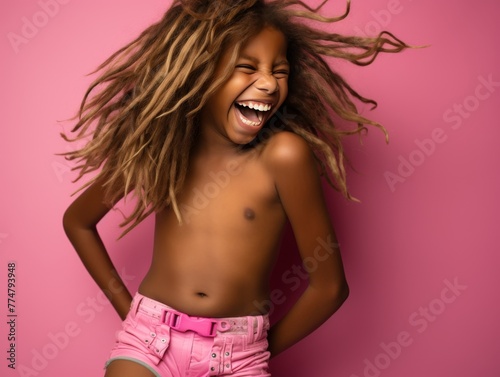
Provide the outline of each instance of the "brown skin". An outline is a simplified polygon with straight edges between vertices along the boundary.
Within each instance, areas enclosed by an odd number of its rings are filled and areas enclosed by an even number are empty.
[[[338,248],[326,258],[317,258],[318,239],[336,241],[328,214],[314,157],[308,145],[301,137],[289,132],[281,132],[252,149],[241,150],[240,145],[253,139],[262,125],[250,129],[237,120],[239,112],[234,105],[235,101],[251,100],[273,105],[263,122],[283,103],[287,92],[286,44],[283,35],[275,29],[266,28],[247,44],[233,74],[203,110],[200,119],[200,134],[191,156],[189,175],[179,199],[184,221],[180,226],[171,207],[156,214],[154,245],[152,264],[139,289],[140,293],[194,316],[221,317],[254,315],[258,312],[255,303],[269,298],[269,278],[276,258],[281,231],[287,219],[291,223],[302,259],[312,258],[318,259],[317,268],[309,272],[309,284],[305,291],[286,316],[272,327],[269,334],[269,351],[275,356],[312,332],[331,316],[347,298],[348,289]],[[117,274],[96,229],[97,224],[110,208],[103,204],[104,193],[100,182],[96,182],[74,201],[64,215],[64,229],[89,272],[101,289],[112,290],[111,302],[122,319],[126,317],[132,298]],[[226,65],[229,53],[219,63],[221,71]],[[128,366],[126,362],[115,362],[114,369]]]

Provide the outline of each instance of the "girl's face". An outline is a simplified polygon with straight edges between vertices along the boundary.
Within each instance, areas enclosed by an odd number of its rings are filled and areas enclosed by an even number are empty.
[[[258,132],[283,103],[288,93],[288,85],[289,65],[286,58],[286,41],[283,33],[272,27],[265,27],[261,32],[247,42],[241,50],[231,76],[212,96],[201,111],[201,127],[206,131],[210,129],[235,144],[247,144],[255,138]],[[230,60],[232,50],[228,49],[222,56],[216,68],[215,77],[219,77],[224,74]]]

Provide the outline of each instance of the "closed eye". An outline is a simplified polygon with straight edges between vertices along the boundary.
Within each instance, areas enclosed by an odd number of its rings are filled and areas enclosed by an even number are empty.
[[[250,65],[242,64],[241,65],[237,65],[236,68],[243,71],[248,73],[252,73],[256,71],[256,68]]]
[[[289,73],[289,71],[287,70],[277,70],[279,71],[274,71],[273,74],[276,78],[284,78],[288,77]]]

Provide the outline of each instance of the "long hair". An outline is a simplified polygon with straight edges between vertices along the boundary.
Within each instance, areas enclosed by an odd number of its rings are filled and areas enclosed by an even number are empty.
[[[281,129],[291,131],[303,137],[315,152],[320,168],[334,188],[351,200],[355,200],[347,190],[342,136],[362,133],[370,125],[380,128],[387,135],[385,127],[359,114],[354,101],[376,105],[375,101],[363,97],[326,63],[325,57],[342,59],[361,66],[370,64],[380,52],[398,52],[410,46],[385,31],[374,37],[348,36],[327,32],[311,26],[315,21],[333,23],[344,19],[349,13],[350,0],[343,15],[331,18],[318,14],[325,2],[314,10],[300,0],[213,0],[175,0],[161,20],[146,29],[134,40],[113,54],[92,73],[101,73],[85,92],[73,130],[75,137],[61,136],[69,141],[89,139],[83,148],[64,154],[67,159],[78,161],[73,169],[79,171],[76,181],[86,174],[101,169],[83,188],[98,180],[104,185],[106,202],[112,205],[123,196],[133,193],[137,200],[134,210],[120,225],[128,226],[123,235],[152,213],[171,206],[179,220],[183,221],[176,198],[183,186],[188,169],[190,152],[197,133],[198,114],[210,97],[231,74],[239,51],[246,42],[267,26],[275,27],[285,35],[287,43],[287,57],[290,63],[289,94],[275,116],[287,112],[295,115],[279,122]],[[232,58],[224,75],[214,79],[215,66],[226,49],[232,49]],[[355,125],[354,129],[339,129],[331,113]]]

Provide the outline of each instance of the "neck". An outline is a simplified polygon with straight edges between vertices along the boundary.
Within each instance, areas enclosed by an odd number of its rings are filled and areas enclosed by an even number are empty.
[[[217,158],[233,157],[240,154],[243,150],[242,145],[236,144],[227,139],[225,136],[217,132],[213,128],[205,127],[200,127],[193,150],[193,155],[204,157]]]

